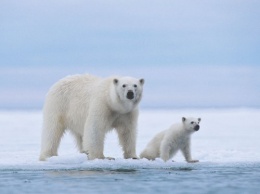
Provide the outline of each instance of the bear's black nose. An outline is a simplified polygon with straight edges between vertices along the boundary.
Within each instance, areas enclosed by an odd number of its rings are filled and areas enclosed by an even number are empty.
[[[133,90],[132,92],[131,90],[127,92],[127,98],[131,100],[132,98],[133,100],[134,96]]]
[[[196,125],[194,129],[196,131],[198,131],[200,127],[199,125]]]

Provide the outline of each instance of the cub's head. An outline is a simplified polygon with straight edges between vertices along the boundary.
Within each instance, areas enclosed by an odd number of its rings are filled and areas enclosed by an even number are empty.
[[[201,120],[201,118],[197,118],[187,117],[189,118],[183,117],[182,120],[185,130],[189,131],[190,132],[198,131],[200,127],[199,124]]]
[[[137,103],[141,100],[142,94],[143,89],[144,79],[138,79],[130,77],[122,77],[120,78],[114,78],[113,81],[115,88],[117,94],[120,99],[120,100],[129,102],[131,101],[135,103]]]

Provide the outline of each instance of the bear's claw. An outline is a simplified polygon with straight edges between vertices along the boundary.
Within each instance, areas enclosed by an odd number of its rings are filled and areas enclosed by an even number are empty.
[[[105,159],[111,160],[115,160],[115,158],[111,157],[105,157]]]

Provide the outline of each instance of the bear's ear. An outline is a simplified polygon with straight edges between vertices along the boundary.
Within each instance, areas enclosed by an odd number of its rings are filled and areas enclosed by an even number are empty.
[[[186,118],[184,117],[182,117],[182,122],[185,122]]]
[[[113,82],[116,86],[118,83],[118,79],[114,79]]]
[[[144,79],[140,79],[139,81],[142,86],[144,83]]]
[[[198,118],[199,123],[201,120],[201,118]]]

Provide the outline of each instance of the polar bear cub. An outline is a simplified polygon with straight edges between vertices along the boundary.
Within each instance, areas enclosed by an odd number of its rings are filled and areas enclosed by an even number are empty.
[[[200,127],[199,124],[201,120],[200,118],[193,118],[191,117],[187,118],[183,117],[181,123],[173,124],[170,128],[159,133],[151,140],[143,151],[140,155],[140,158],[146,158],[150,160],[154,160],[154,159],[159,157],[165,161],[165,162],[172,158],[176,153],[179,149],[182,152],[187,162],[191,163],[198,162],[198,160],[193,160],[191,156],[190,145],[190,137],[193,132],[198,131]]]
[[[138,105],[142,97],[144,79],[139,79],[131,77],[126,77],[114,76],[106,78],[102,78],[86,74],[81,75],[76,75],[65,77],[53,85],[47,94],[43,110],[43,123],[41,147],[40,160],[45,160],[49,157],[57,155],[57,151],[62,137],[66,130],[70,131],[74,137],[79,151],[88,155],[88,159],[104,159],[105,157],[103,153],[104,147],[105,136],[108,131],[115,129],[118,134],[119,142],[122,147],[124,154],[124,158],[137,158],[136,153],[136,140],[138,113]]]

